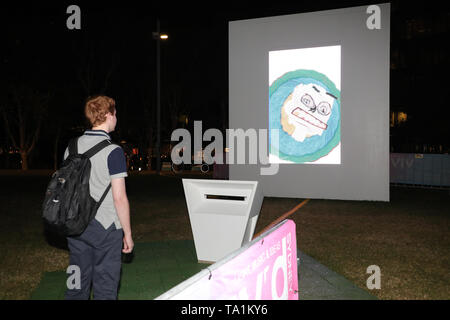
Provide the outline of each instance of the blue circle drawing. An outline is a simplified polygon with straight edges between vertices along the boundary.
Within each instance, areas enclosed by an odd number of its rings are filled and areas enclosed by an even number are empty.
[[[286,73],[272,84],[269,89],[269,129],[279,129],[279,149],[272,144],[269,136],[270,153],[276,155],[281,159],[291,161],[295,163],[313,162],[327,155],[333,149],[337,146],[340,141],[340,116],[341,112],[340,105],[340,91],[336,88],[335,84],[324,75],[313,70],[301,70],[303,69]],[[282,129],[281,120],[281,109],[285,101],[293,91],[299,84],[313,84],[320,85],[337,98],[334,102],[331,115],[328,121],[328,128],[321,135],[317,135],[307,138],[302,142],[297,141]]]

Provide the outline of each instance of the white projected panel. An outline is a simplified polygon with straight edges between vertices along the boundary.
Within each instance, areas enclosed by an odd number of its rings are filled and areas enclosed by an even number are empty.
[[[278,129],[280,133],[277,145],[270,144],[269,163],[306,163],[329,164],[340,164],[340,117],[341,113],[340,94],[341,66],[341,50],[340,46],[322,47],[272,51],[269,54],[269,130]]]
[[[390,4],[375,5],[229,22],[229,127],[234,130],[241,129],[248,133],[260,130],[269,130],[266,150],[257,150],[259,156],[257,164],[230,164],[230,179],[259,181],[266,196],[329,199],[389,201],[389,108]],[[256,144],[260,149],[264,144],[253,141],[246,146],[247,156],[254,151]],[[263,161],[260,154],[268,154],[268,159]],[[261,170],[269,167],[274,170]]]

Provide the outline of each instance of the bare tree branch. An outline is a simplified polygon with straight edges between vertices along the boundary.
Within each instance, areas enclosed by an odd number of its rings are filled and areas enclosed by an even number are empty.
[[[11,131],[9,123],[6,112],[5,108],[2,108],[2,116],[4,120],[5,128],[8,136],[11,140],[14,147],[14,148],[18,149],[18,147],[15,139],[14,136]]]
[[[2,109],[2,116],[5,123],[5,128],[7,133],[15,148],[19,149],[22,160],[22,169],[24,170],[28,169],[28,163],[27,159],[29,155],[34,148],[39,137],[44,116],[51,95],[43,95],[30,88],[22,86],[20,87],[11,87],[11,100],[8,102],[9,106],[8,110]],[[18,138],[13,132],[10,119],[15,117],[18,119],[15,132],[18,133]],[[20,144],[16,144],[18,140]]]
[[[108,90],[109,82],[111,76],[114,72],[118,63],[118,56],[116,55],[114,55],[111,62],[110,67],[109,67],[103,83],[103,86],[101,92],[106,92],[107,88]]]

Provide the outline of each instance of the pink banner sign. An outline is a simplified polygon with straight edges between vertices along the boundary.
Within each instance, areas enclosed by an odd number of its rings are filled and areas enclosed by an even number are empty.
[[[295,223],[291,220],[285,220],[240,249],[218,262],[163,294],[157,299],[172,299],[191,300],[195,299],[216,300],[226,300],[230,299],[239,300],[298,300],[298,282],[296,236]]]

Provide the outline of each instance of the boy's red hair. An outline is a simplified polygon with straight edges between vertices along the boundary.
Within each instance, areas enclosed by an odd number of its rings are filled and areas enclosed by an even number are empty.
[[[102,95],[96,95],[87,99],[85,106],[85,115],[88,120],[93,127],[97,126],[101,124],[106,121],[106,114],[108,113],[115,114],[115,102],[112,98]]]

